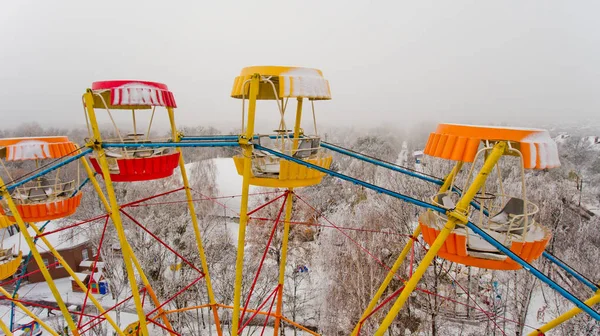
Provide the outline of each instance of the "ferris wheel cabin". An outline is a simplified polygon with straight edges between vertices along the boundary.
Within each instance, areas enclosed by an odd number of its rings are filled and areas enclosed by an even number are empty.
[[[25,183],[9,191],[6,195],[12,199],[20,217],[25,222],[35,222],[52,220],[69,216],[75,212],[81,201],[82,194],[78,187],[79,173],[74,179],[71,172],[65,172],[58,168],[53,176],[42,176]],[[10,138],[0,139],[0,161],[3,170],[2,174],[11,181],[17,180],[23,172],[23,168],[38,168],[49,160],[55,160],[78,153],[77,147],[67,137],[59,136],[53,137],[40,137]],[[22,252],[15,246],[6,247],[0,243],[0,280],[6,279],[16,273],[22,262]],[[10,210],[6,199],[1,199],[0,204],[0,228],[7,228],[15,223],[15,216]],[[33,167],[27,167],[28,163]]]
[[[120,148],[106,148],[104,152],[108,162],[111,180],[115,182],[128,182],[161,179],[172,175],[179,162],[180,153],[171,147],[146,147],[142,145],[154,142],[166,142],[172,139],[151,137],[151,133],[157,107],[166,109],[171,113],[176,104],[173,94],[165,84],[145,81],[120,80],[93,82],[91,89],[93,96],[93,109],[105,110],[114,129],[114,135],[107,137],[103,143],[114,143],[128,145]],[[131,126],[126,131],[118,127],[113,113],[128,113],[124,110],[131,112]],[[148,112],[145,117],[149,120],[147,125],[138,125],[140,117],[139,112],[144,109]],[[90,160],[95,171],[102,175],[102,171],[97,158],[92,156]],[[89,110],[86,110],[86,117],[89,125],[93,117],[92,125],[97,125],[96,112],[92,117]],[[93,130],[89,129],[90,137]]]
[[[235,78],[231,96],[242,100],[242,134],[245,133],[247,106],[253,104],[253,99],[250,95],[252,78],[256,73],[260,76],[255,100],[274,101],[273,107],[279,112],[279,121],[274,126],[273,133],[253,135],[252,143],[279,152],[324,168],[329,168],[333,157],[323,152],[320,145],[321,139],[317,131],[315,108],[315,101],[331,99],[329,84],[320,70],[308,68],[276,66],[256,66],[242,69],[240,76]],[[319,184],[325,174],[307,167],[278,157],[254,147],[252,154],[252,166],[250,184],[267,187],[284,187],[288,188],[301,187]],[[306,134],[301,124],[303,109],[305,101],[309,103],[312,114],[313,124],[313,134]],[[288,129],[285,120],[289,98],[296,100],[295,126]],[[243,155],[237,155],[233,158],[239,175],[243,175],[244,161]]]
[[[14,201],[20,215],[25,222],[37,222],[67,217],[75,212],[80,203],[82,195],[78,188],[79,175],[75,178],[57,168],[55,176],[42,176],[26,183],[10,191],[11,197]],[[12,176],[18,172],[17,161],[32,161],[38,167],[48,160],[58,159],[63,157],[78,154],[76,145],[63,136],[49,137],[12,138],[0,139],[0,159],[4,173],[11,181],[18,176]],[[5,200],[1,200],[0,214],[7,216],[0,223],[5,222],[13,224],[15,220],[7,205]]]
[[[496,142],[503,141],[508,142],[508,149],[495,167],[496,176],[489,175],[486,183],[477,194],[467,214],[470,222],[476,225],[527,262],[533,261],[541,256],[551,237],[551,230],[534,220],[539,207],[526,199],[525,169],[546,169],[560,166],[556,145],[546,130],[440,124],[435,132],[430,134],[424,153],[430,156],[455,161],[459,169],[463,163],[471,163],[471,167],[466,175],[454,177],[450,188],[432,196],[431,200],[436,205],[452,212],[460,196],[460,190],[456,184],[462,178],[464,191],[472,180],[475,166],[480,166]],[[465,265],[498,270],[515,270],[521,268],[519,264],[509,258],[466,226],[459,225],[451,233],[444,243],[438,254],[442,258]],[[448,219],[446,215],[431,211],[427,211],[418,218],[424,239],[429,245],[433,244]],[[505,168],[513,171],[512,187],[503,184]],[[515,185],[519,185],[520,190],[516,192]]]

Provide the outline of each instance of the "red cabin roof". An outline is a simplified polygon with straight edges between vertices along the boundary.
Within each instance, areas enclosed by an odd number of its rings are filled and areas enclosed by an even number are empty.
[[[93,83],[91,88],[94,92],[99,93],[110,92],[110,105],[115,108],[121,106],[128,108],[131,106],[152,106],[177,107],[173,94],[165,84],[156,82],[133,80],[111,80],[107,81],[98,81]]]

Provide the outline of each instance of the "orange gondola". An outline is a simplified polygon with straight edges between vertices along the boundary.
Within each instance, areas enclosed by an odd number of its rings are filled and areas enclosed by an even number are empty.
[[[534,220],[539,207],[527,200],[525,178],[525,169],[545,169],[560,166],[556,145],[546,130],[441,124],[429,138],[424,153],[428,155],[460,162],[472,162],[472,167],[466,177],[465,187],[473,176],[473,169],[486,155],[497,141],[508,141],[509,149],[504,155],[517,157],[521,182],[521,193],[517,195],[510,195],[503,186],[500,166],[496,166],[498,175],[496,179],[488,178],[487,185],[474,197],[478,202],[478,209],[473,206],[469,213],[469,220],[526,261],[530,262],[540,257],[551,238],[551,230]],[[438,253],[439,257],[461,264],[483,268],[501,270],[515,270],[521,268],[519,264],[509,258],[467,227],[458,225],[446,240]],[[430,211],[420,214],[419,220],[424,240],[431,245],[440,233],[447,220],[447,215]],[[435,205],[452,211],[460,196],[457,187],[433,196],[432,201]]]
[[[130,147],[114,148],[109,148],[104,151],[109,165],[111,181],[116,182],[128,182],[161,179],[172,175],[179,162],[180,153],[174,149],[169,147],[154,148],[133,146],[152,143],[153,141],[164,142],[169,139],[150,139],[150,134],[156,107],[175,108],[176,104],[172,93],[165,84],[145,81],[121,80],[93,82],[91,89],[94,99],[94,109],[106,109],[116,133],[116,138],[105,139],[104,143],[130,144]],[[132,114],[132,133],[122,134],[110,110],[130,110]],[[152,110],[146,134],[138,133],[137,110]],[[102,175],[101,169],[97,158],[92,156],[90,160],[96,172]]]
[[[60,176],[60,169],[57,169],[54,177],[50,178],[43,176],[28,182],[14,189],[10,192],[20,215],[25,222],[36,222],[56,219],[66,217],[73,214],[81,202],[82,193],[78,189],[79,175],[75,178],[65,178]],[[37,137],[0,139],[0,159],[7,175],[11,178],[11,171],[4,162],[31,160],[38,166],[43,159],[57,159],[67,156],[77,154],[77,147],[65,136],[55,136],[53,137]],[[8,208],[6,202],[1,201],[0,213],[6,217],[0,223],[14,223],[14,217]]]

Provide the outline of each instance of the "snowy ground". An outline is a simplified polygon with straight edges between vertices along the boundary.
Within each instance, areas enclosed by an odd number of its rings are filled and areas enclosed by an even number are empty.
[[[20,291],[21,297],[24,300],[34,302],[39,301],[56,302],[46,282],[24,285]],[[86,293],[74,292],[71,289],[71,283],[69,278],[55,279],[55,283],[60,294],[67,306],[74,305],[82,305]],[[51,326],[57,329],[63,322],[59,311],[55,311],[56,316],[48,315],[47,309],[36,307],[28,307],[31,311]],[[120,317],[121,321],[120,326],[124,328],[131,323],[138,320],[136,313],[122,312]],[[10,307],[7,302],[0,305],[0,317],[7,325],[10,320]],[[20,310],[17,307],[15,315],[15,322],[22,324],[30,323],[33,320]],[[115,304],[110,295],[99,295],[95,295],[105,309],[107,309]],[[123,304],[123,309],[133,312],[135,311],[132,300]],[[111,312],[108,314],[115,320],[115,314]],[[154,331],[154,326],[150,328]],[[88,299],[88,308],[90,303]]]
[[[532,328],[525,327],[525,332],[530,332],[535,328],[537,328],[547,323],[560,315],[560,313],[555,305],[557,296],[560,297],[558,293],[544,285],[538,282],[533,291],[527,315],[525,325]],[[538,321],[538,312],[540,312],[540,318]]]

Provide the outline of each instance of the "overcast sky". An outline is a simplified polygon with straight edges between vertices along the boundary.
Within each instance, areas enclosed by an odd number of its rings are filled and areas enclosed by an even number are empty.
[[[482,123],[505,122],[516,125],[592,119],[600,110],[600,30],[597,25],[600,2],[592,1],[323,1],[200,1],[3,1],[0,7],[0,127],[10,127],[25,121],[35,121],[47,125],[84,125],[80,96],[92,81],[107,79],[141,79],[165,82],[174,93],[179,106],[176,112],[179,124],[234,126],[239,124],[240,102],[229,97],[233,79],[245,65],[296,65],[320,68],[330,82],[334,100],[317,104],[318,119],[325,124],[337,122],[356,126],[401,125],[425,120]],[[276,124],[277,113],[274,108],[268,110]]]

